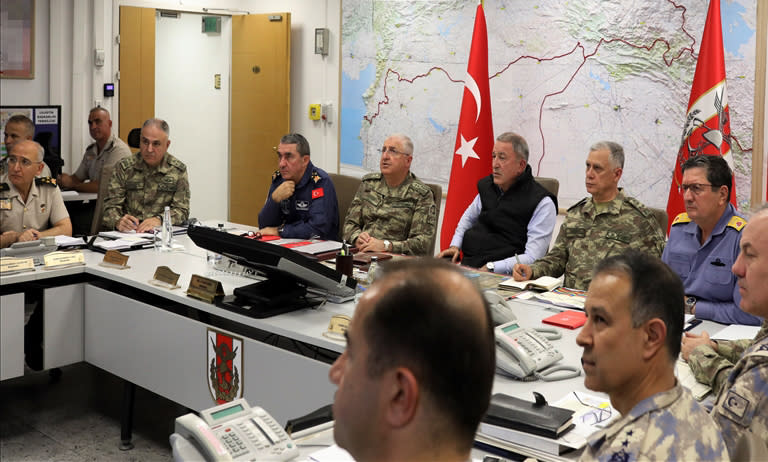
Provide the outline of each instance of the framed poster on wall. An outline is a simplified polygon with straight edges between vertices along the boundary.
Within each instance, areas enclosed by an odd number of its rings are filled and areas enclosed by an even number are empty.
[[[34,32],[35,0],[3,0],[0,4],[0,22],[2,26],[0,30],[0,78],[34,79]]]

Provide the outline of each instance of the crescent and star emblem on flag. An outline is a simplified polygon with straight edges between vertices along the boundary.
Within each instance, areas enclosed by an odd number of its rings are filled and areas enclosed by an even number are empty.
[[[478,139],[477,137],[467,140],[462,133],[460,134],[461,144],[459,148],[456,152],[462,159],[462,167],[464,167],[468,158],[481,159],[474,149],[475,144]],[[479,120],[482,103],[479,87],[472,76],[468,72],[465,87],[471,94],[475,100],[476,108],[475,124]]]

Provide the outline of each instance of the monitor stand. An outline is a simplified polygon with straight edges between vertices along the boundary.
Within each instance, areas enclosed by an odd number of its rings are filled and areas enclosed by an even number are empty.
[[[266,280],[234,289],[234,295],[224,296],[216,305],[237,313],[256,318],[264,318],[317,305],[323,301],[317,297],[307,297],[307,291],[306,287],[289,278],[273,277]]]

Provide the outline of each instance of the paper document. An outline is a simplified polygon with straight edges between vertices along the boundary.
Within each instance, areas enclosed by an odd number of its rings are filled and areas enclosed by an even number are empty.
[[[543,290],[552,290],[562,285],[563,277],[557,278],[547,276],[543,276],[534,280],[522,281],[515,281],[512,277],[499,283],[499,287],[508,289],[510,288],[514,288],[522,290],[534,289]]]
[[[74,190],[60,190],[60,193],[62,197],[76,197],[78,194],[78,192]]]
[[[557,401],[552,405],[574,411],[573,420],[575,427],[560,438],[558,442],[567,446],[577,448],[583,447],[588,439],[592,434],[605,428],[616,419],[620,417],[619,412],[612,407],[608,398],[597,395],[574,391]]]
[[[309,456],[309,461],[314,462],[355,462],[351,455],[345,450],[334,444],[334,445],[328,447],[320,450],[314,453]]]
[[[113,231],[101,231],[98,235],[105,238],[112,239],[137,240],[146,239],[150,241],[153,239],[153,233],[138,233],[134,231],[127,232]]]
[[[711,339],[725,340],[753,339],[756,335],[760,328],[760,326],[750,326],[733,324],[711,335]]]
[[[339,250],[342,246],[342,242],[332,241],[322,241],[298,247],[295,250],[306,253],[313,254],[313,255]]]
[[[55,238],[56,245],[61,246],[69,246],[82,245],[85,243],[83,239],[79,237],[74,237],[62,235],[56,235]]]

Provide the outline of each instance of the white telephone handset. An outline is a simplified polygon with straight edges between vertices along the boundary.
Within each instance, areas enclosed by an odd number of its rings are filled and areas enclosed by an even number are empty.
[[[491,291],[485,291],[484,295],[490,307],[492,318],[494,325],[504,324],[517,319],[511,306],[504,298],[495,292]]]
[[[239,399],[200,412],[200,417],[194,414],[188,414],[177,418],[175,422],[175,431],[179,436],[192,441],[205,460],[226,462],[242,460],[277,461],[287,461],[299,455],[298,449],[287,434],[271,416],[260,407],[250,407],[244,399]]]
[[[544,369],[562,359],[563,355],[540,333],[532,329],[521,328],[515,320],[496,327],[495,331],[497,344],[502,348],[497,348],[497,367],[509,374],[520,378],[528,376],[537,371]]]

